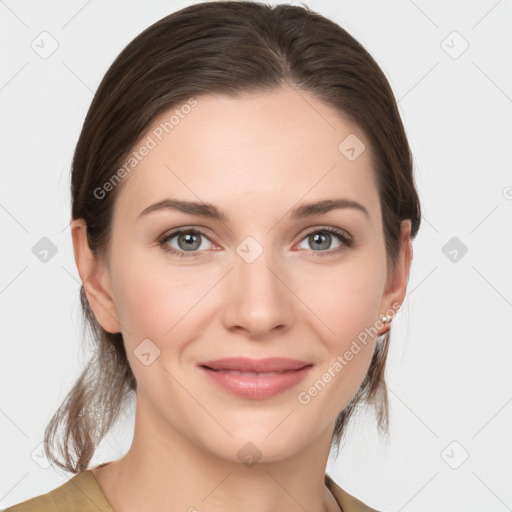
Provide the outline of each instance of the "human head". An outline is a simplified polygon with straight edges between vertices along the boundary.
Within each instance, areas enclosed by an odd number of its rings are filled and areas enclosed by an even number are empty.
[[[74,155],[72,173],[72,219],[84,219],[87,226],[87,239],[92,252],[110,264],[113,215],[116,203],[131,176],[106,190],[105,186],[162,114],[187,103],[189,99],[218,94],[235,98],[270,93],[286,85],[309,94],[334,110],[364,135],[380,201],[387,270],[391,276],[399,255],[401,220],[411,219],[411,238],[415,237],[420,225],[420,208],[412,174],[412,159],[404,130],[391,89],[383,73],[365,49],[337,24],[303,7],[283,5],[273,7],[251,2],[209,2],[190,6],[160,20],[135,38],[120,54],[107,72],[96,93],[86,118]],[[59,424],[65,422],[65,439],[75,444],[63,444],[64,468],[76,472],[86,468],[96,446],[114,423],[125,400],[138,385],[129,365],[122,334],[105,331],[97,321],[82,286],[80,293],[83,310],[97,342],[93,364],[87,367],[48,427],[45,437],[48,448]],[[387,397],[383,378],[389,337],[387,332],[376,345],[367,374],[357,392],[338,417],[334,428],[333,443],[339,442],[350,417],[358,405],[365,401],[376,405],[381,425],[387,424]]]

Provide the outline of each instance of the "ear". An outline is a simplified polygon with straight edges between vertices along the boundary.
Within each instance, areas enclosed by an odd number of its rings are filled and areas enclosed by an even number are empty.
[[[87,238],[87,227],[84,219],[76,219],[71,222],[71,230],[75,262],[82,282],[87,299],[99,324],[108,332],[113,333],[117,333],[121,331],[115,304],[113,298],[109,272],[105,261],[91,251]]]
[[[393,317],[405,299],[413,255],[412,241],[410,236],[411,230],[411,219],[406,219],[401,222],[400,249],[400,253],[393,274],[388,277],[385,290],[381,300],[381,315],[389,315],[394,310]],[[389,331],[389,324],[385,324],[384,329],[379,333],[379,337]]]

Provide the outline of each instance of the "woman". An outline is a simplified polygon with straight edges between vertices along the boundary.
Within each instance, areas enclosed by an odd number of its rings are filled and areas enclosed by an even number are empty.
[[[14,511],[70,510],[135,511],[145,510],[346,511],[374,510],[339,487],[325,472],[330,447],[338,447],[351,415],[359,405],[375,405],[381,431],[387,431],[387,401],[384,373],[391,321],[404,300],[412,257],[412,243],[420,224],[420,207],[413,177],[410,150],[394,97],[384,74],[366,50],[337,24],[303,7],[242,2],[204,2],[183,9],[150,26],[123,50],[106,74],[92,102],[75,151],[72,172],[72,236],[75,259],[82,282],[81,305],[98,344],[95,355],[46,429],[45,446],[49,460],[76,475],[61,487],[7,510]],[[135,432],[129,451],[120,459],[89,468],[94,451],[132,395],[136,400]]]

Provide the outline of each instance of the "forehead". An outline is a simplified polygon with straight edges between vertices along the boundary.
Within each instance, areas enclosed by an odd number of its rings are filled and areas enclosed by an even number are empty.
[[[155,119],[150,128],[133,149],[144,154],[130,173],[116,201],[115,216],[134,220],[142,210],[152,203],[169,197],[218,204],[225,210],[235,209],[237,214],[245,212],[253,214],[263,208],[270,213],[289,209],[303,199],[308,202],[320,199],[346,197],[364,203],[372,217],[380,213],[378,196],[368,143],[360,129],[310,93],[287,87],[264,93],[248,94],[238,97],[219,95],[200,95],[174,106]]]

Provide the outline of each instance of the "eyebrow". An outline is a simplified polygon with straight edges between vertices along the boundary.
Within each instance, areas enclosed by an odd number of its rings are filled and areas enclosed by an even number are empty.
[[[143,217],[152,212],[163,210],[169,210],[182,212],[188,214],[205,217],[225,222],[229,222],[229,215],[225,212],[214,205],[210,203],[178,200],[174,199],[164,199],[147,207],[140,213],[139,218]],[[363,213],[369,219],[370,217],[368,211],[362,204],[347,198],[342,198],[338,199],[327,199],[316,202],[299,205],[291,210],[290,217],[292,220],[301,219],[310,216],[323,214],[336,209],[354,209]]]

